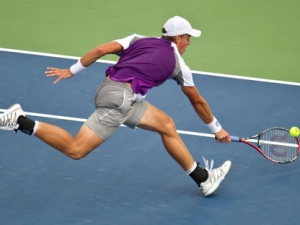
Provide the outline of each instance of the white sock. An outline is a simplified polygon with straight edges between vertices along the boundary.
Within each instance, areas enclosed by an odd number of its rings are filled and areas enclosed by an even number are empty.
[[[189,170],[186,171],[186,172],[188,175],[193,172],[196,168],[197,167],[197,163],[195,161],[193,165]]]
[[[32,135],[34,135],[36,132],[38,128],[39,122],[40,121],[35,121],[35,126],[34,126]]]

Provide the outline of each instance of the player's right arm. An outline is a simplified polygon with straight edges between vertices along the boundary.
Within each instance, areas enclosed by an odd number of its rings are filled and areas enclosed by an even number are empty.
[[[203,121],[206,124],[210,124],[213,122],[214,118],[209,105],[208,103],[197,90],[196,86],[181,86],[182,88],[183,93],[187,96],[190,102],[198,115]],[[230,140],[229,132],[225,131],[219,124],[220,128],[215,131],[212,131],[215,135],[217,141],[226,143],[231,141]]]

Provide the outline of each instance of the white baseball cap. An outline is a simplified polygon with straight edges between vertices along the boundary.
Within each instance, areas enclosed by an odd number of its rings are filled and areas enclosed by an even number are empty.
[[[193,29],[190,23],[185,19],[179,16],[175,16],[167,20],[163,27],[166,31],[166,33],[163,33],[163,36],[175,36],[179,35],[188,34],[194,37],[198,37],[201,35],[201,31],[199,30]]]

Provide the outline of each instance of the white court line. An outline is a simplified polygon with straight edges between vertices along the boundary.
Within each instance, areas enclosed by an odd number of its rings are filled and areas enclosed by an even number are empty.
[[[30,112],[25,112],[26,115],[30,116],[46,118],[49,118],[63,120],[79,122],[84,122],[88,119],[73,117],[61,116],[57,115],[45,114]],[[178,133],[181,134],[191,135],[195,136],[208,137],[212,138],[216,137],[212,134],[210,134],[195,132],[185,131],[181,130],[177,130]],[[2,113],[6,111],[6,109],[0,109],[0,113],[1,111]],[[126,127],[125,125],[121,125],[122,127]]]
[[[292,82],[281,81],[277,80],[273,80],[258,78],[249,77],[234,75],[225,74],[199,71],[192,70],[192,73],[202,75],[214,76],[221,77],[237,79],[246,80],[256,81],[261,82],[265,82],[283,84],[289,85],[300,86],[300,83]],[[0,51],[10,52],[24,54],[29,54],[33,55],[51,57],[68,59],[72,59],[76,60],[80,58],[80,57],[71,56],[56,54],[38,52],[22,50],[4,48],[0,48]],[[47,114],[43,114],[30,112],[27,112],[27,116],[28,115],[39,117],[50,118],[65,120],[81,122],[85,122],[86,120],[87,119],[72,117],[60,116]],[[214,135],[212,134],[203,133],[186,131],[181,130],[177,130],[178,133],[196,136],[209,137],[214,138]],[[115,62],[116,61],[104,60],[97,60],[97,62],[103,63],[114,64]],[[5,110],[0,108],[0,112],[4,112]]]
[[[192,70],[192,73],[195,74],[201,75],[214,76],[228,78],[245,80],[249,80],[253,81],[262,82],[272,83],[283,84],[287,85],[300,86],[300,83],[294,82],[282,81],[269,79],[257,78],[243,76],[226,74],[209,72]],[[10,52],[24,54],[29,54],[33,55],[51,57],[69,59],[74,59],[76,60],[80,58],[80,57],[71,56],[56,54],[38,52],[21,50],[4,48],[0,48],[0,51]],[[117,62],[109,60],[104,60],[100,59],[102,60],[97,60],[97,62],[104,63],[113,64]]]
[[[79,122],[84,122],[88,119],[74,117],[60,116],[59,115],[45,114],[30,112],[25,112],[26,115],[37,117],[48,118],[63,120]],[[189,135],[194,136],[199,136],[204,137],[215,138],[215,135],[211,134],[197,132],[185,131],[181,130],[177,130],[178,133],[181,134]],[[272,144],[285,146],[294,147],[298,147],[298,145],[292,144],[282,143],[267,141],[262,140],[261,143],[262,144]],[[259,142],[255,139],[250,139],[246,141],[258,143],[256,142]],[[6,111],[6,109],[0,109],[0,113],[1,111],[2,113]],[[125,125],[121,125],[122,127],[126,127]]]
[[[233,75],[217,73],[198,71],[192,70],[192,73],[202,75],[214,76],[221,77],[237,79],[256,81],[261,82],[265,82],[283,84],[289,85],[300,86],[300,83],[275,80],[248,77]],[[70,59],[74,59],[76,60],[80,58],[80,57],[71,56],[56,54],[38,52],[21,50],[4,48],[0,48],[0,51],[10,52],[24,54],[28,54],[42,56],[60,58]],[[87,119],[72,117],[60,116],[47,114],[43,114],[30,112],[26,112],[27,116],[28,115],[39,117],[50,118],[65,120],[81,122],[85,122],[86,120]],[[178,133],[183,134],[206,137],[214,138],[215,136],[212,134],[203,133],[186,131],[181,130],[177,130]],[[112,64],[116,63],[114,62],[116,61],[104,60],[97,60],[97,62]],[[4,112],[5,110],[0,108],[0,112]]]

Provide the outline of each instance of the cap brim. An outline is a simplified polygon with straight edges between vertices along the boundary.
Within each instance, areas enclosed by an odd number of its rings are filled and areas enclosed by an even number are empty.
[[[200,37],[201,33],[201,31],[200,30],[192,29],[188,34],[194,37]]]

